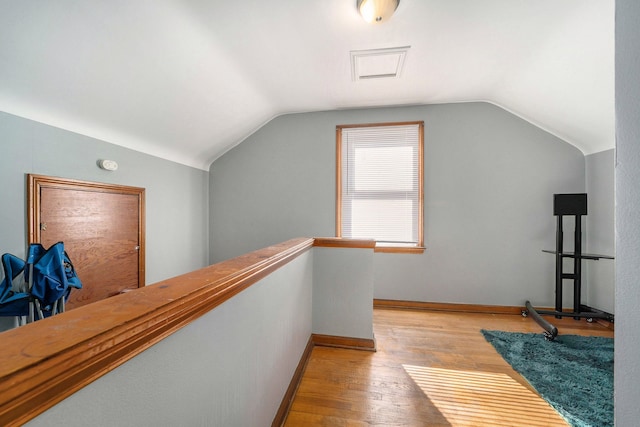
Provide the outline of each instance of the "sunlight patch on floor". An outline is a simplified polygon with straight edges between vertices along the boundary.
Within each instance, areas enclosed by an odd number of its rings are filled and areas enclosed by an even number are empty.
[[[558,414],[539,396],[506,374],[455,370],[409,365],[403,365],[404,369],[421,390],[452,426],[529,426],[533,427],[566,425]]]

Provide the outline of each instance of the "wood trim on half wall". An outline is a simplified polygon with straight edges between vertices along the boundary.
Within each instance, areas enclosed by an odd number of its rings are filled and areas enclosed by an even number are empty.
[[[314,345],[319,346],[340,348],[376,352],[376,346],[375,339],[354,338],[348,337],[336,336],[317,334],[312,334],[312,338]]]
[[[0,358],[0,426],[20,426],[98,378],[114,369],[221,304],[312,248],[313,239],[299,238],[265,248],[145,287],[66,312],[56,316],[3,332]]]

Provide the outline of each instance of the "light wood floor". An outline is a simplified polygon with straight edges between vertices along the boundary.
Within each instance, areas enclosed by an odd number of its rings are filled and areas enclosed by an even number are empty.
[[[530,318],[513,315],[474,314],[384,309],[375,309],[374,314],[374,331],[377,344],[377,353],[315,346],[284,426],[473,426],[567,426],[563,420],[498,354],[480,333],[480,329],[530,332],[542,332],[541,328]],[[552,320],[562,334],[613,336],[613,331],[595,323],[564,318]]]

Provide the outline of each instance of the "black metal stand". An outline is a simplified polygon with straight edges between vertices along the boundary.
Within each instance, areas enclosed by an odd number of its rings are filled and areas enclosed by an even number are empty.
[[[534,308],[528,300],[521,315],[526,316],[530,314],[535,321],[545,330],[545,339],[554,340],[559,330],[540,315],[553,315],[557,318],[570,316],[577,320],[584,318],[591,323],[595,317],[613,322],[613,315],[581,304],[582,278],[582,260],[615,259],[612,256],[582,253],[582,241],[581,220],[582,216],[587,214],[587,194],[554,194],[554,214],[557,218],[556,245],[555,251],[543,250],[543,252],[554,254],[556,262],[555,285],[555,310],[539,310]],[[564,252],[563,231],[563,216],[574,216],[575,221],[574,242],[574,252]],[[566,278],[573,281],[573,311],[569,312],[563,311],[563,282]],[[573,272],[564,271],[564,258],[573,259]]]

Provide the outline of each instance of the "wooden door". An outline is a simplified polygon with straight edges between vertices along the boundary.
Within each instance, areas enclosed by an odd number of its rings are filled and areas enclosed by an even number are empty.
[[[63,241],[67,252],[84,287],[80,290],[73,290],[67,305],[68,310],[115,295],[126,289],[136,288],[144,285],[144,189],[139,188],[87,182],[57,178],[29,175],[29,242],[39,242],[46,248],[59,241]]]

